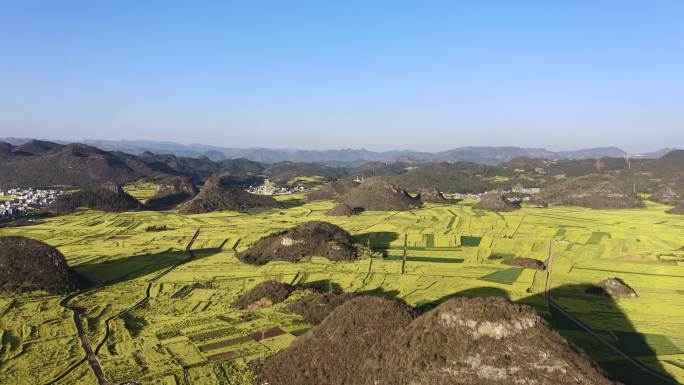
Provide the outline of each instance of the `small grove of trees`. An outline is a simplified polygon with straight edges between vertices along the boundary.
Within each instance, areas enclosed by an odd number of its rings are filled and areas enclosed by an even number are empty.
[[[145,230],[147,232],[157,232],[169,230],[168,229],[166,225],[150,225],[152,226],[148,226]]]

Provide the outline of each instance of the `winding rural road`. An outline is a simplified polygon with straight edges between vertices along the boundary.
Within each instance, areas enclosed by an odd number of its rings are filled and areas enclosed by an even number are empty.
[[[658,378],[666,383],[676,385],[680,385],[679,383],[668,377],[646,366],[642,363],[626,354],[617,347],[604,339],[597,333],[574,316],[563,309],[552,300],[551,282],[553,262],[555,255],[555,240],[551,239],[549,247],[549,255],[546,268],[547,274],[545,288],[545,296],[549,310],[554,310],[560,313],[577,326],[591,335],[603,344],[632,364],[638,369],[647,374]]]
[[[110,335],[110,325],[111,321],[124,314],[141,306],[149,301],[152,284],[178,267],[194,259],[195,255],[191,249],[193,245],[200,233],[200,228],[198,228],[186,247],[188,254],[188,258],[172,265],[158,274],[148,281],[145,297],[132,306],[110,317],[105,320],[105,335],[94,351],[88,336],[84,330],[81,316],[86,313],[87,309],[82,307],[69,305],[70,301],[77,296],[95,291],[104,289],[112,285],[110,284],[105,284],[69,295],[60,302],[61,306],[73,312],[73,318],[83,349],[85,353],[85,357],[70,367],[66,371],[44,385],[53,385],[64,378],[84,362],[87,361],[98,380],[99,385],[109,385],[97,358],[97,354],[107,341]]]

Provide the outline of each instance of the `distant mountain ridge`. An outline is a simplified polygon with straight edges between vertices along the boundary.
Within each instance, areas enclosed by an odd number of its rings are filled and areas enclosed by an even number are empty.
[[[206,157],[214,161],[229,159],[242,158],[261,163],[274,163],[286,161],[295,162],[316,162],[340,165],[357,165],[362,163],[375,161],[384,162],[404,161],[414,163],[465,161],[489,165],[496,165],[521,156],[539,159],[557,159],[564,160],[630,156],[633,157],[658,158],[673,149],[665,148],[657,151],[638,154],[631,154],[617,147],[601,147],[567,151],[552,151],[541,148],[526,148],[510,146],[495,147],[491,146],[466,146],[438,152],[424,152],[409,150],[397,150],[377,152],[364,149],[308,150],[257,148],[234,148],[195,144],[187,145],[163,141],[125,140],[84,140],[80,142],[108,151],[118,151],[136,155],[140,155],[146,152],[196,158]],[[16,146],[23,144],[31,140],[22,138],[2,138],[0,140]],[[52,141],[67,145],[68,141]]]

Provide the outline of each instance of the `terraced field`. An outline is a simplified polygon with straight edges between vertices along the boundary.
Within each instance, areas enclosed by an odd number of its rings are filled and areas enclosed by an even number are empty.
[[[657,384],[659,379],[630,364],[603,343],[610,343],[648,367],[684,382],[684,277],[684,217],[664,214],[665,206],[651,204],[643,210],[602,211],[563,207],[531,208],[499,214],[474,209],[470,201],[447,205],[431,205],[405,212],[365,212],[355,217],[327,217],[333,202],[318,202],[302,205],[288,195],[288,209],[255,211],[248,214],[227,212],[192,215],[158,212],[110,214],[86,210],[28,227],[0,229],[0,235],[24,235],[57,246],[74,268],[99,285],[70,299],[36,294],[0,299],[1,329],[0,384],[97,384],[96,377],[84,357],[71,311],[63,306],[85,308],[81,319],[108,382],[115,383],[134,380],[146,384],[215,384],[243,362],[259,359],[284,348],[310,327],[284,308],[306,292],[299,292],[285,302],[250,313],[229,306],[244,291],[267,279],[399,298],[414,306],[427,308],[453,295],[496,295],[531,304],[567,337],[583,348],[607,370],[629,384]],[[234,255],[268,233],[311,220],[326,220],[345,228],[361,242],[387,253],[387,257],[335,263],[319,257],[297,264],[277,262],[258,267],[240,263]],[[597,339],[560,314],[550,310],[544,297],[546,272],[503,265],[500,260],[517,256],[547,260],[550,241],[555,240],[551,293],[556,304],[601,336]],[[638,298],[614,300],[586,295],[586,287],[609,277],[620,277],[638,292]],[[168,230],[157,232],[144,231],[149,226],[167,225]],[[405,239],[407,252],[404,275],[401,270]]]

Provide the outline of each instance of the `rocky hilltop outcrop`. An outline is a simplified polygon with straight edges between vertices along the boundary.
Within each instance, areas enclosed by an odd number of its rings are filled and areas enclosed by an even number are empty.
[[[327,212],[327,215],[332,216],[350,216],[354,214],[354,212],[352,208],[346,204],[344,203],[337,203],[332,209]]]
[[[186,202],[179,210],[184,213],[193,214],[220,211],[244,211],[254,208],[260,208],[279,207],[282,205],[270,196],[253,194],[246,191],[241,187],[237,187],[233,184],[233,180],[226,177],[218,176],[207,179],[200,192],[192,199]]]
[[[419,192],[419,197],[422,202],[426,202],[440,204],[448,203],[448,199],[442,193],[437,190],[431,189],[424,189]]]
[[[420,198],[414,198],[400,187],[381,179],[369,179],[338,198],[338,203],[343,203],[354,209],[358,209],[378,211],[398,211],[409,210],[420,206],[421,202]]]
[[[159,181],[156,194],[147,201],[145,205],[147,209],[155,210],[170,209],[194,197],[199,191],[192,181],[189,177],[168,177]]]
[[[258,265],[262,265],[272,261],[279,261],[299,262],[303,257],[321,256],[333,261],[352,260],[357,259],[359,252],[359,246],[354,242],[354,238],[346,231],[333,224],[320,221],[313,221],[301,224],[282,232],[272,234],[258,241],[248,249],[238,254],[238,258],[243,262]]]
[[[643,207],[644,204],[641,198],[621,185],[615,177],[603,174],[594,174],[570,179],[550,185],[542,190],[540,194],[534,197],[533,202],[538,204],[547,205],[557,205],[578,206],[596,209],[617,209],[636,208]]]
[[[602,281],[595,285],[589,287],[586,291],[587,293],[599,296],[613,298],[637,298],[637,293],[632,288],[619,278],[610,278]]]
[[[113,183],[106,183],[98,187],[92,188],[85,188],[72,193],[61,196],[47,209],[58,214],[66,214],[72,212],[81,207],[110,212],[114,212],[135,211],[140,210],[143,206],[137,199],[125,192],[121,185]]]
[[[482,195],[479,202],[473,207],[480,209],[499,212],[504,212],[511,211],[521,208],[521,200],[508,196],[500,191],[491,191]]]
[[[516,304],[497,298],[457,298],[449,300],[420,316],[403,303],[377,297],[357,297],[339,306],[320,323],[286,349],[254,365],[257,373],[257,383],[310,385],[329,384],[368,385],[378,384],[389,385],[415,384],[430,385],[507,385],[511,384],[602,385],[617,384],[605,377],[596,365],[570,345],[528,306]]]
[[[359,183],[349,179],[343,179],[335,181],[326,184],[308,194],[304,199],[306,202],[310,202],[320,200],[332,200],[338,198],[359,185]]]
[[[246,309],[253,310],[257,308],[265,307],[282,302],[288,298],[293,292],[297,290],[297,287],[284,283],[273,281],[265,281],[256,285],[256,286],[245,292],[232,303],[232,307],[240,309]]]

